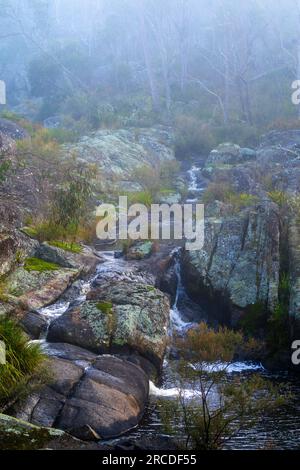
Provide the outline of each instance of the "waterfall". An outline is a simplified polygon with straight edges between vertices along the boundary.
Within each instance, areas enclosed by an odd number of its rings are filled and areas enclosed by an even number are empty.
[[[171,330],[170,334],[172,334],[172,331],[182,332],[186,332],[190,328],[194,326],[194,323],[183,321],[182,314],[179,307],[179,302],[182,296],[186,295],[182,280],[181,271],[181,265],[180,261],[181,255],[181,247],[180,249],[176,249],[173,253],[175,264],[175,272],[177,280],[177,286],[175,299],[174,303],[170,312],[170,322]]]

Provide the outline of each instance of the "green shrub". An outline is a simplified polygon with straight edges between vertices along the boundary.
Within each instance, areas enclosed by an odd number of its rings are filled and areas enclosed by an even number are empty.
[[[39,222],[34,226],[26,227],[22,228],[22,231],[29,236],[36,239],[41,242],[58,240],[65,237],[67,231],[63,227],[50,221],[43,222]]]
[[[59,128],[55,129],[48,129],[48,133],[50,138],[61,144],[72,142],[75,142],[79,137],[78,132],[75,130],[66,129],[62,128]]]
[[[154,199],[161,190],[167,188],[171,191],[174,187],[174,183],[179,172],[180,168],[180,164],[176,161],[169,161],[171,162],[161,163],[156,165],[152,167],[145,165],[138,167],[135,171],[133,175],[133,179],[143,188],[144,192],[150,193]]]
[[[60,269],[61,269],[61,267],[54,263],[47,262],[38,258],[27,258],[25,261],[24,265],[24,269],[29,272],[35,271],[38,272],[56,271]]]
[[[231,193],[230,197],[228,202],[233,206],[234,210],[238,211],[244,208],[250,207],[258,203],[259,202],[259,198],[253,195],[245,193]]]
[[[231,195],[233,194],[233,190],[232,186],[228,183],[219,181],[221,182],[218,182],[209,184],[208,188],[206,190],[203,195],[203,202],[206,204],[212,203],[217,200],[226,203],[230,200]]]
[[[11,167],[11,162],[9,161],[3,161],[5,162],[0,162],[0,183],[5,181],[7,177],[9,171]]]
[[[154,200],[152,194],[148,191],[143,191],[139,192],[129,193],[127,195],[128,199],[128,203],[129,205],[138,204],[142,204],[148,207],[149,207],[153,204]]]
[[[289,322],[289,314],[287,306],[283,302],[279,302],[274,311],[272,315],[268,321],[268,325],[267,344],[269,349],[272,354],[274,354],[279,351],[288,350],[290,345]]]
[[[206,125],[200,120],[194,117],[182,115],[176,118],[175,126],[176,130],[175,143],[176,154],[177,158],[181,159],[192,154],[199,154],[206,155],[214,148],[221,143],[231,141],[243,147],[256,147],[259,142],[260,134],[257,128],[244,124],[233,124],[226,126],[220,126]]]
[[[112,313],[113,308],[113,304],[110,302],[98,302],[96,305],[96,306],[98,309],[99,310],[106,315],[111,315]]]
[[[228,126],[214,128],[213,133],[215,139],[218,144],[224,142],[233,142],[243,147],[255,147],[259,144],[260,134],[259,130],[255,127],[251,126],[247,124],[232,124]]]
[[[221,182],[212,183],[209,185],[203,196],[203,203],[207,204],[211,203],[217,200],[223,202],[232,206],[234,213],[245,208],[250,207],[258,203],[259,198],[253,195],[245,193],[239,193],[235,191],[229,183],[220,181]]]
[[[276,190],[269,192],[268,193],[269,198],[281,208],[285,207],[288,203],[288,196],[285,192],[281,191],[274,191]]]
[[[176,129],[175,142],[175,149],[176,157],[180,160],[195,153],[205,155],[209,153],[213,148],[217,146],[217,142],[214,136],[208,127],[203,127],[203,123],[194,117],[182,115],[184,116],[177,117],[175,125]]]
[[[16,123],[20,122],[23,118],[19,115],[18,114],[11,111],[7,109],[5,109],[0,113],[0,117],[4,119],[6,119],[12,121]]]
[[[0,340],[6,345],[6,364],[0,366],[0,408],[5,407],[6,403],[20,393],[24,393],[26,387],[28,391],[27,382],[32,376],[41,372],[41,367],[44,361],[44,357],[38,344],[28,344],[26,336],[18,325],[14,322],[8,319],[0,318]]]
[[[53,172],[53,165],[60,164],[62,157],[62,150],[59,144],[52,136],[48,129],[40,127],[35,129],[30,140],[28,139],[17,141],[17,154],[19,161],[23,161],[27,165],[38,164],[39,171],[41,175],[48,177],[50,172],[49,165],[51,165],[51,169]]]
[[[240,326],[245,334],[248,336],[255,336],[261,333],[265,330],[267,323],[267,310],[265,305],[261,302],[258,302],[253,305],[249,306],[240,322]]]

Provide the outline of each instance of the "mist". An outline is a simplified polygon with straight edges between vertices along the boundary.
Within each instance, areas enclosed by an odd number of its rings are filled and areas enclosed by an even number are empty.
[[[111,107],[111,112],[122,113],[130,120],[130,114],[155,112],[159,121],[166,122],[181,114],[192,114],[201,119],[213,121],[220,125],[241,122],[254,126],[266,126],[283,117],[297,118],[297,108],[290,103],[291,85],[298,77],[300,57],[299,34],[299,3],[295,0],[288,1],[254,0],[243,2],[232,0],[207,1],[203,0],[145,0],[141,1],[127,0],[88,0],[84,2],[73,0],[39,1],[1,1],[0,20],[1,24],[0,75],[7,85],[8,101],[13,107],[28,98],[43,100],[43,105],[35,119],[44,120],[57,113],[71,113],[76,121],[82,117],[80,111],[72,108],[70,97],[87,95],[93,95],[100,105]]]
[[[0,450],[97,450],[95,463],[139,465],[144,457],[118,457],[118,451],[144,451],[147,464],[201,464],[204,450],[299,450],[300,440],[300,97],[300,0],[0,0]],[[110,458],[103,457],[98,451],[109,452]],[[35,458],[29,452],[30,466]]]

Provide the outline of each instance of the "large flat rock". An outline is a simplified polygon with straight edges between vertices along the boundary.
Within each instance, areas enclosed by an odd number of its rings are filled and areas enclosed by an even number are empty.
[[[53,356],[49,361],[49,370],[52,376],[51,382],[41,390],[33,393],[26,399],[16,405],[14,415],[18,418],[38,426],[53,427],[63,430],[78,438],[90,441],[119,436],[137,425],[143,416],[149,393],[149,380],[147,375],[139,366],[121,358],[110,356],[96,356],[79,348],[72,346],[60,344],[57,348],[57,353],[73,359],[72,361]]]

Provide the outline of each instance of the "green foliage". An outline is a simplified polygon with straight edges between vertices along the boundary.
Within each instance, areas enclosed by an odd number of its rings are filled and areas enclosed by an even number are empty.
[[[36,126],[32,131],[31,138],[17,141],[17,157],[20,165],[27,167],[35,167],[37,171],[36,171],[42,181],[53,178],[53,182],[57,180],[57,172],[53,171],[62,163],[63,153],[60,144],[53,137],[49,130],[39,126]]]
[[[171,161],[166,163],[160,163],[152,167],[144,165],[136,169],[133,175],[133,179],[142,186],[145,193],[149,193],[154,200],[160,191],[165,190],[166,187],[168,190],[172,190],[180,169],[180,164],[176,161]]]
[[[240,322],[240,326],[245,334],[248,336],[255,335],[253,336],[261,335],[265,329],[267,324],[267,318],[268,314],[265,306],[262,302],[258,302],[253,305],[251,305],[247,308],[245,313],[243,317]]]
[[[64,124],[71,128],[73,131],[81,134],[88,131],[96,130],[100,128],[114,128],[119,127],[119,116],[112,104],[103,102],[101,100],[97,93],[91,91],[87,92],[80,91],[80,92],[72,94],[71,96],[67,97],[61,107],[61,112],[64,117]]]
[[[184,116],[177,117],[175,125],[176,129],[175,144],[175,148],[176,156],[179,160],[183,159],[187,156],[194,154],[206,155],[215,147],[217,146],[217,142],[208,127],[203,125],[202,122],[191,116]]]
[[[5,181],[8,175],[8,173],[11,167],[11,162],[9,161],[0,161],[0,183]]]
[[[267,344],[271,354],[275,354],[277,352],[288,350],[290,345],[289,322],[289,315],[288,310],[286,305],[280,302],[279,302],[274,311],[268,322]]]
[[[7,109],[5,109],[0,113],[0,117],[11,121],[17,124],[24,129],[31,135],[35,135],[34,134],[40,127],[39,125],[35,124],[29,120],[18,114],[11,111]]]
[[[238,211],[244,208],[250,207],[255,205],[259,202],[259,198],[253,195],[245,193],[231,193],[230,197],[228,202],[233,206],[234,210]]]
[[[206,204],[212,203],[217,200],[225,203],[229,201],[232,194],[233,194],[233,190],[232,186],[225,182],[219,182],[210,184],[203,195],[203,202]]]
[[[63,128],[57,128],[55,129],[47,129],[47,132],[49,136],[49,138],[55,141],[60,144],[68,143],[72,143],[76,141],[79,137],[78,133],[74,130],[67,129]]]
[[[261,135],[261,130],[249,125],[245,124],[231,124],[227,126],[219,127],[214,128],[213,133],[215,139],[218,144],[224,142],[233,142],[243,147],[255,147],[259,144],[259,140]]]
[[[259,198],[253,195],[245,193],[239,193],[234,190],[231,185],[225,182],[220,181],[215,183],[211,183],[208,187],[203,196],[203,203],[207,204],[211,203],[217,200],[223,202],[232,206],[235,212],[245,208],[250,207],[258,203]]]
[[[194,154],[207,155],[214,148],[220,144],[228,141],[233,142],[243,147],[253,147],[258,146],[260,134],[259,130],[246,124],[232,124],[225,126],[208,125],[206,121],[201,120],[194,116],[188,115],[180,115],[175,120],[176,138],[175,143],[176,157],[183,160],[186,156],[190,156]]]
[[[25,386],[29,392],[27,382],[32,376],[40,373],[44,358],[39,346],[35,344],[28,344],[27,339],[25,335],[17,324],[9,319],[0,318],[0,340],[4,342],[6,347],[6,364],[0,366],[0,408],[3,408],[7,402],[15,397],[20,393],[25,391]]]
[[[146,206],[146,207],[150,207],[154,202],[153,196],[152,196],[151,192],[147,191],[139,191],[141,192],[127,193],[128,200],[128,204],[130,205],[137,204],[142,204]]]
[[[6,119],[12,121],[16,123],[21,122],[23,118],[19,115],[18,114],[13,112],[8,109],[5,109],[1,111],[0,116],[1,118]]]
[[[111,302],[98,302],[96,305],[96,306],[98,309],[99,310],[106,315],[110,315],[112,313],[113,305]]]
[[[34,271],[39,272],[56,271],[62,268],[56,264],[54,263],[47,262],[38,258],[27,258],[25,261],[24,265],[24,269],[29,272]]]
[[[50,241],[54,241],[58,239],[65,238],[67,234],[66,230],[62,227],[50,221],[42,221],[33,226],[27,227],[22,228],[22,231],[29,236],[36,239],[41,242]]]
[[[284,208],[288,203],[288,196],[285,192],[281,191],[274,191],[276,190],[268,192],[268,194],[269,198],[281,208]]]
[[[76,243],[70,243],[63,241],[52,241],[48,243],[50,244],[48,245],[59,248],[72,253],[79,254],[81,253],[83,249],[82,246]]]
[[[65,170],[63,183],[55,192],[51,210],[51,225],[60,227],[67,233],[69,238],[72,237],[75,239],[79,229],[80,225],[90,212],[89,209],[89,205],[93,192],[93,183],[96,171],[95,168],[83,165],[77,165]],[[60,237],[55,237],[56,239],[60,239]]]
[[[2,280],[1,278],[0,283],[0,302],[4,302],[4,303],[8,302],[9,298],[8,297],[7,289],[7,285],[3,278]]]
[[[278,296],[279,297],[279,301],[268,321],[268,327],[267,342],[270,352],[274,354],[279,351],[280,352],[288,349],[290,345],[289,316],[290,292],[290,278],[288,273],[283,271],[280,276]]]

